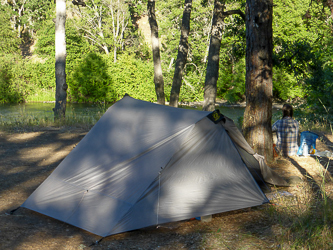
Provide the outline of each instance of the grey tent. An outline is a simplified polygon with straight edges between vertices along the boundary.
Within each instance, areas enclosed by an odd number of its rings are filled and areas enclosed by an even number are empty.
[[[106,236],[150,226],[264,204],[268,201],[255,179],[264,178],[267,174],[262,174],[259,162],[255,159],[254,154],[243,139],[237,132],[231,120],[225,118],[221,120],[209,112],[175,108],[137,100],[125,95],[123,99],[111,106],[91,130],[53,172],[31,195],[21,206],[60,220],[101,236]],[[273,172],[268,170],[270,179]]]

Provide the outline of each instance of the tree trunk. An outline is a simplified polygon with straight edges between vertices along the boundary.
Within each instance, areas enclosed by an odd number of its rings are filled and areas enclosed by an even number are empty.
[[[66,63],[66,46],[65,33],[66,11],[66,4],[65,0],[56,0],[56,11],[55,34],[55,69],[56,83],[55,108],[53,109],[54,113],[54,120],[61,120],[65,118],[67,92],[66,75],[65,71]]]
[[[219,57],[222,35],[224,17],[223,14],[224,7],[224,3],[222,3],[218,0],[215,0],[214,5],[214,9],[212,25],[211,35],[207,66],[205,82],[204,97],[203,110],[210,111],[215,110],[215,106],[217,90],[217,83],[219,72]]]
[[[114,63],[118,62],[117,61],[117,47],[115,44],[114,49]]]
[[[186,63],[188,52],[188,37],[190,29],[190,19],[192,4],[192,0],[185,0],[183,15],[182,21],[181,34],[179,45],[177,58],[176,62],[174,75],[172,87],[170,95],[170,103],[169,105],[174,107],[178,107],[178,105],[180,90],[182,82],[182,78],[184,69],[184,67]]]
[[[272,38],[272,16],[273,0],[247,0],[246,11],[246,100],[247,104],[244,114],[243,130],[245,138],[252,148],[259,154],[264,156],[267,162],[273,161],[273,146],[271,126],[272,110],[272,55],[273,51]]]
[[[148,0],[148,4],[147,5],[149,21],[150,26],[151,30],[152,48],[153,55],[154,69],[154,77],[155,89],[157,97],[157,103],[164,105],[165,105],[164,84],[162,72],[159,44],[158,31],[158,27],[155,14],[155,1],[153,0]]]

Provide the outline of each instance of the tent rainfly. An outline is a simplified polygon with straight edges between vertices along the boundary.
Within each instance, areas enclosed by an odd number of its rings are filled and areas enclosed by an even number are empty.
[[[155,225],[255,206],[269,202],[258,184],[263,181],[278,185],[286,185],[284,181],[265,165],[261,157],[254,153],[231,120],[218,113],[169,107],[138,100],[126,96],[110,107],[90,131],[52,173],[31,195],[21,206],[86,230],[102,237]]]

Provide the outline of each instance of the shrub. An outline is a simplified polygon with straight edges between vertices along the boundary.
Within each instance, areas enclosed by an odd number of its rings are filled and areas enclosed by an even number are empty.
[[[6,64],[8,65],[0,65],[0,103],[17,103],[22,101],[23,99],[22,95],[15,86],[12,81],[12,74],[10,64]]]
[[[114,90],[117,96],[117,100],[121,99],[126,93],[135,98],[143,100],[152,102],[156,101],[156,96],[154,84],[154,67],[152,62],[136,59],[134,55],[130,54],[123,54],[119,56],[117,63],[113,63],[113,58],[109,58],[108,63],[109,67],[108,68],[109,75],[111,76],[114,87]]]
[[[74,102],[97,102],[101,101],[110,102],[114,102],[116,98],[112,83],[112,79],[109,77],[107,64],[101,56],[94,53],[89,53],[80,61],[76,65],[71,76],[69,87],[69,99]]]

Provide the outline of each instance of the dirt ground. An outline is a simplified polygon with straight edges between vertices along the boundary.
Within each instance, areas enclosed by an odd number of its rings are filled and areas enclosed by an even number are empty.
[[[105,238],[97,245],[91,245],[102,238],[83,230],[21,207],[11,215],[10,211],[20,206],[28,197],[50,174],[83,137],[88,132],[79,129],[61,128],[45,128],[33,131],[9,132],[0,132],[0,249],[88,249],[242,249],[277,249],[281,247],[275,240],[281,229],[268,218],[268,214],[263,211],[274,204],[268,204],[254,208],[235,211],[213,215],[212,222],[204,222],[193,220],[172,223],[152,228],[143,229],[111,236]],[[304,182],[311,179],[320,182],[320,168],[314,157],[291,157],[289,158],[277,158],[271,167],[286,179],[295,176],[300,177]],[[317,149],[321,151],[328,150],[333,151],[333,135],[321,133],[320,140],[317,140]],[[302,181],[296,185],[282,189],[296,196],[302,187]],[[329,170],[333,169],[332,159],[322,158],[320,164],[325,167],[330,164]],[[332,180],[327,179],[327,190],[332,190]]]

